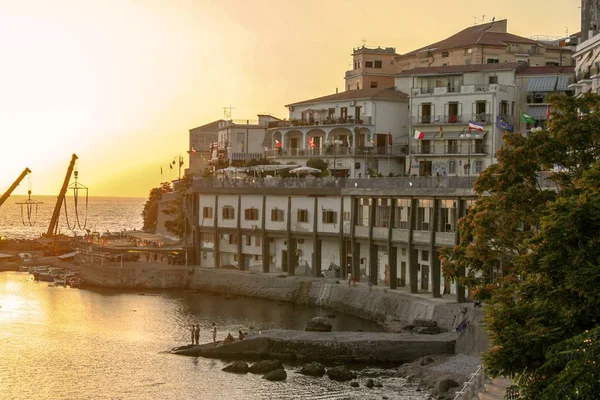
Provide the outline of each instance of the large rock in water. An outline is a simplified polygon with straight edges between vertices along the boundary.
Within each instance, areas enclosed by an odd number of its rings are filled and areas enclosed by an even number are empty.
[[[327,375],[328,375],[330,379],[338,381],[348,381],[356,378],[357,377],[355,373],[342,366],[338,366],[340,367],[329,368],[327,371]]]
[[[283,366],[280,360],[264,360],[255,363],[249,367],[249,372],[257,374],[263,374],[279,369],[283,369]]]
[[[308,363],[304,364],[299,373],[304,375],[320,377],[324,375],[325,373],[325,369],[323,365],[317,362],[311,362],[313,363]]]
[[[287,374],[285,370],[281,368],[268,372],[265,376],[264,374],[263,378],[271,381],[281,381],[286,379],[287,378]]]
[[[320,317],[315,317],[308,321],[304,329],[305,331],[324,332],[331,332],[332,328],[331,324],[324,318]]]
[[[247,373],[249,368],[247,363],[242,361],[236,361],[231,364],[223,368],[222,370],[226,372],[240,373],[243,374]]]

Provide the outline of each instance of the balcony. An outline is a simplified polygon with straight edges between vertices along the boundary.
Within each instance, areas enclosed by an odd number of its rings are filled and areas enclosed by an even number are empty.
[[[469,85],[452,86],[448,87],[415,87],[411,89],[411,96],[435,96],[447,94],[450,95],[456,93],[469,93],[502,92],[509,93],[509,86],[498,84],[473,84]]]
[[[372,157],[376,156],[391,157],[403,157],[407,155],[408,151],[408,146],[404,145],[395,145],[391,146],[383,146],[379,147],[375,146],[339,147],[338,148],[328,147],[310,149],[290,148],[269,149],[265,151],[265,158],[278,158],[319,157],[333,158],[334,157]]]
[[[328,118],[304,120],[295,119],[279,121],[268,128],[271,130],[276,130],[281,128],[302,127],[327,126],[347,126],[351,125],[354,126],[358,125],[365,126],[369,126],[374,124],[371,116],[366,116],[358,120],[353,117],[339,118]]]
[[[446,155],[451,155],[468,156],[469,152],[468,143],[460,144],[450,144],[446,141],[443,143],[437,142],[427,145],[420,144],[411,146],[411,155],[433,155],[437,156]],[[472,142],[470,154],[472,156],[489,154],[488,152],[489,146]]]
[[[490,114],[483,112],[482,113],[478,113],[472,114],[471,121],[481,123],[492,123],[492,118],[491,114]]]

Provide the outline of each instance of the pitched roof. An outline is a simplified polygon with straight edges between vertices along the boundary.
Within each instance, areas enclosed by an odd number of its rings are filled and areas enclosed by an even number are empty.
[[[408,96],[406,93],[396,90],[393,88],[372,88],[352,90],[302,101],[297,102],[286,105],[286,107],[304,104],[332,101],[367,99],[379,100],[398,101],[404,101],[408,100]]]
[[[514,70],[518,71],[527,68],[528,64],[524,62],[519,63],[504,63],[482,64],[456,65],[431,67],[418,67],[400,72],[398,75],[402,76],[411,75],[427,75],[450,74],[456,74],[472,72],[499,71]]]
[[[543,66],[541,67],[528,67],[524,69],[517,72],[518,75],[543,75],[550,74],[548,75],[565,74],[574,74],[575,66]]]
[[[401,55],[398,59],[406,58],[414,56],[420,52],[426,50],[444,51],[454,49],[478,45],[495,46],[505,46],[509,43],[530,44],[536,44],[549,49],[570,50],[566,48],[552,45],[519,36],[506,32],[506,28],[507,20],[501,20],[467,28],[438,42],[426,46]]]

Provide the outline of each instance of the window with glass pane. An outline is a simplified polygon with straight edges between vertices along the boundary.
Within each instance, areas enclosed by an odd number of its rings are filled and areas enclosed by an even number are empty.
[[[439,223],[438,232],[456,232],[456,200],[439,200]]]
[[[417,213],[416,230],[423,230],[425,231],[430,230],[430,225],[432,220],[433,206],[433,200],[429,199],[420,199],[417,203]]]
[[[411,199],[396,199],[396,207],[395,220],[394,227],[398,229],[409,229],[409,225],[410,205]]]
[[[360,226],[369,226],[369,207],[370,199],[358,199],[359,203],[357,207],[357,225]]]
[[[388,203],[389,199],[377,199],[377,206],[375,212],[376,213],[375,218],[375,222],[374,226],[379,227],[388,227],[389,217],[389,210]]]

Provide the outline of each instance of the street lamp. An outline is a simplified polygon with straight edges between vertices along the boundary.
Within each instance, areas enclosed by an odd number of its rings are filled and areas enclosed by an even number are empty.
[[[173,165],[178,165],[178,179],[181,179],[181,168],[184,163],[184,160],[182,156],[180,154],[179,156],[175,156],[173,159],[171,167],[172,170],[173,166],[172,168]]]
[[[470,175],[471,164],[470,166],[471,159],[471,141],[474,139],[480,139],[481,135],[478,133],[474,134],[476,135],[471,135],[470,131],[465,133],[463,133],[459,134],[458,138],[461,140],[468,140],[468,161],[466,165],[464,166],[467,171],[467,176],[471,176]]]
[[[333,176],[335,179],[336,175],[336,157],[338,145],[339,146],[343,144],[343,141],[338,139],[334,139],[333,141],[332,139],[333,153],[334,159],[333,172]]]

